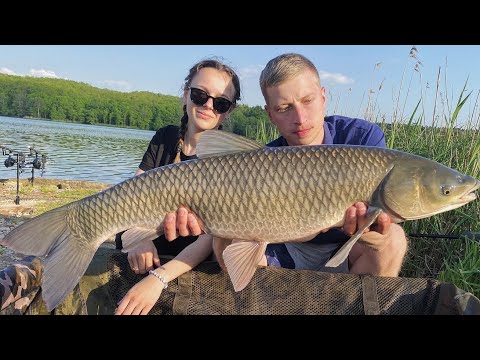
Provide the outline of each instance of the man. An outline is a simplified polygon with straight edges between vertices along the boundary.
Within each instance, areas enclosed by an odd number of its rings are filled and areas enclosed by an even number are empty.
[[[299,54],[283,54],[269,61],[260,77],[260,86],[266,103],[265,108],[270,119],[282,136],[266,146],[282,146],[336,144],[350,144],[385,147],[384,134],[378,126],[365,120],[334,116],[325,117],[325,88],[321,86],[320,78],[317,70],[311,61]],[[326,229],[309,242],[299,243],[269,244],[260,265],[269,265],[300,269],[306,269],[386,276],[398,276],[407,248],[407,239],[401,226],[395,224],[387,214],[382,213],[371,227],[366,229],[359,241],[353,247],[346,261],[336,268],[329,268],[324,266],[340,247],[366,220],[367,204],[357,202],[347,209],[343,229]],[[168,240],[172,240],[179,236],[197,235],[202,232],[194,215],[181,208],[174,214],[168,214],[165,220],[165,235]],[[214,238],[214,251],[222,267],[224,267],[221,254],[229,242]]]

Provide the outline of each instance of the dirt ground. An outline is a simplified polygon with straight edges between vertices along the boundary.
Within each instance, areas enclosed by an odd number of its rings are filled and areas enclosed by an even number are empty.
[[[15,205],[17,183],[16,179],[0,179],[0,239],[2,239],[6,234],[26,220],[44,211],[50,206],[56,207],[61,205],[78,199],[84,197],[86,192],[96,193],[102,190],[110,185],[94,182],[36,178],[35,177],[33,185],[28,179],[20,179],[19,187],[20,191],[20,200],[19,205]],[[23,258],[26,255],[17,253],[0,245],[0,269],[1,269]]]

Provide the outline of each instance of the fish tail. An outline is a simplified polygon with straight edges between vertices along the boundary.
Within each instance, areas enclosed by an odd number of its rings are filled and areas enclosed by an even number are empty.
[[[0,240],[0,244],[20,253],[44,257],[44,276],[42,284],[42,296],[49,311],[53,310],[77,284],[89,265],[98,247],[98,242],[94,241],[90,244],[74,235],[68,225],[66,218],[68,207],[64,206],[50,211],[29,220],[13,230]]]
[[[67,235],[63,241],[56,247],[46,259],[44,277],[42,285],[42,296],[49,311],[53,310],[76,286],[87,269],[98,247],[92,248],[81,248],[77,245],[75,240],[71,237]]]

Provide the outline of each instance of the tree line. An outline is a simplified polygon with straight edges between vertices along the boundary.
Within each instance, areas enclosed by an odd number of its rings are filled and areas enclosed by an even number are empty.
[[[131,92],[127,93],[111,90],[97,88],[88,84],[70,80],[28,77],[0,74],[0,115],[4,116],[53,120],[85,124],[102,125],[150,130],[155,130],[166,125],[179,123],[183,114],[181,98],[176,96],[157,94],[145,91]],[[259,106],[251,107],[244,105],[239,105],[225,125],[226,130],[246,136],[252,137],[258,130],[259,126],[270,128],[272,127],[264,110]]]

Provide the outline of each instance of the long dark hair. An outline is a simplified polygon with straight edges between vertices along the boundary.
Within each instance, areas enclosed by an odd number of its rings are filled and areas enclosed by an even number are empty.
[[[199,62],[192,66],[186,78],[184,83],[183,90],[187,89],[190,85],[194,76],[198,73],[200,69],[205,68],[213,68],[225,72],[230,75],[235,91],[233,102],[235,104],[240,98],[241,93],[239,77],[231,67],[215,59],[207,59]],[[180,162],[180,154],[183,148],[184,139],[187,131],[188,117],[186,105],[184,105],[183,108],[184,115],[181,119],[181,122],[178,134],[176,149],[176,154],[174,162]],[[219,129],[223,128],[223,124],[220,124]]]

